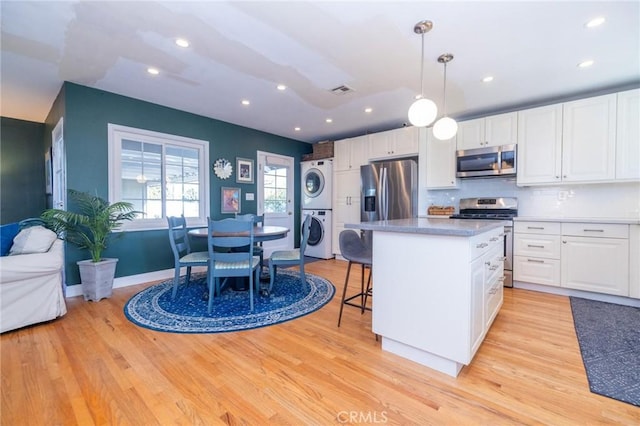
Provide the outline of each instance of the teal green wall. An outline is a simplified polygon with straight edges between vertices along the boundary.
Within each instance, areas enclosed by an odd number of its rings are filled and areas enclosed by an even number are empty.
[[[46,206],[44,157],[47,150],[43,138],[45,126],[41,123],[13,119],[0,116],[0,224],[7,224],[31,217],[38,217]]]
[[[110,123],[210,141],[209,153],[211,162],[220,157],[228,158],[235,168],[235,157],[241,157],[256,160],[256,151],[261,150],[293,157],[298,164],[302,155],[312,151],[312,146],[306,143],[200,116],[103,91],[93,89],[67,82],[61,92],[64,99],[64,132],[67,168],[67,188],[95,193],[108,200],[108,139],[107,125]],[[173,262],[166,230],[128,232],[118,235],[104,253],[105,257],[119,258],[116,276],[125,276],[172,268]],[[230,185],[230,180],[220,180],[211,171],[210,176],[210,211],[213,218],[220,218],[220,187]],[[76,261],[87,258],[86,254],[72,247],[67,247],[67,284],[72,285],[80,282]],[[250,192],[257,194],[256,184],[237,184],[234,179],[231,185],[240,187],[243,193]],[[242,200],[242,212],[256,212],[256,201]],[[296,230],[299,228],[299,214],[300,208],[299,191],[295,191]],[[295,188],[300,188],[300,169],[295,167]],[[53,117],[57,115],[52,109],[51,123],[55,125]],[[296,246],[299,237],[296,233]]]

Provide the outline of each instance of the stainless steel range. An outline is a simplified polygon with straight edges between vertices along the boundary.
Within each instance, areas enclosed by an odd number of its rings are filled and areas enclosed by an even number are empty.
[[[513,287],[512,275],[513,255],[513,218],[517,216],[518,208],[518,203],[516,198],[504,197],[496,198],[469,198],[461,199],[459,205],[459,213],[449,217],[455,219],[475,219],[498,220],[508,221],[508,225],[505,223],[505,244],[504,253],[505,259],[504,270],[505,274],[504,287]]]

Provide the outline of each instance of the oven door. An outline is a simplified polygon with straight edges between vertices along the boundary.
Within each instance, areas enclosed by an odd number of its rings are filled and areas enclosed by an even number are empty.
[[[456,154],[457,171],[456,175],[461,178],[472,177],[500,175],[500,147],[483,148],[467,150],[459,150]]]

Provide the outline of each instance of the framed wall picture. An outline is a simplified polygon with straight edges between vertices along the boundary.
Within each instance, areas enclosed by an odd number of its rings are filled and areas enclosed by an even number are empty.
[[[254,184],[254,161],[251,159],[241,158],[237,157],[236,159],[237,163],[236,170],[237,171],[236,178],[237,183],[247,183]]]
[[[240,213],[241,199],[241,189],[239,188],[221,187],[221,214],[234,213]]]

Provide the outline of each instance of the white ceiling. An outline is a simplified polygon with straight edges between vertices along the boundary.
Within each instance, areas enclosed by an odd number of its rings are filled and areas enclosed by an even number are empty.
[[[412,31],[416,22],[426,19],[433,21],[434,29],[425,35],[425,95],[443,107],[443,66],[436,61],[440,54],[450,52],[456,57],[447,68],[447,113],[456,118],[509,109],[597,91],[640,84],[640,1],[490,2],[296,1],[104,2],[89,1],[43,2],[1,1],[1,116],[43,122],[64,80],[307,142],[341,138],[400,126],[407,121],[406,111],[420,89],[421,38]],[[596,29],[586,29],[585,22],[600,15],[607,21]],[[344,84],[355,91],[337,96],[329,90]],[[188,39],[192,45],[184,50],[173,43],[178,36]],[[596,61],[592,67],[580,70],[576,65],[587,58]],[[151,65],[161,71],[154,77],[145,71]],[[490,84],[480,82],[487,74],[496,77]],[[276,84],[286,84],[286,91],[276,91]],[[252,101],[249,106],[240,105],[243,98]],[[365,106],[374,110],[365,114]]]

